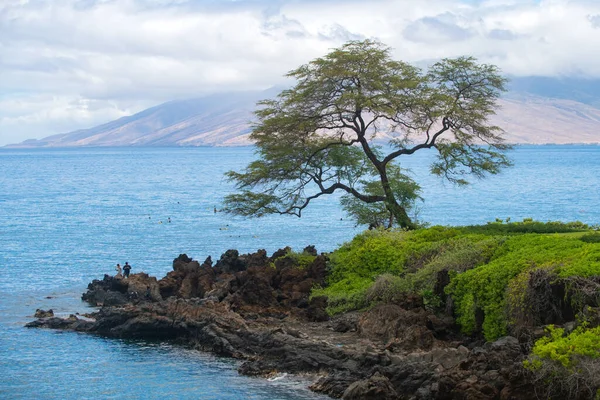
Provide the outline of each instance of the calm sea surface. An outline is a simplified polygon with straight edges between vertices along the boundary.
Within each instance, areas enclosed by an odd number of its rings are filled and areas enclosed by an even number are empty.
[[[231,247],[247,253],[264,247],[269,253],[287,245],[299,250],[312,243],[321,251],[330,251],[360,231],[339,209],[336,198],[321,199],[300,218],[278,216],[249,221],[212,212],[232,186],[222,178],[225,171],[244,167],[254,157],[252,148],[123,148],[111,149],[0,150],[0,398],[23,399],[86,399],[109,398],[152,399],[178,398],[211,399],[300,399],[321,398],[305,390],[306,382],[289,376],[273,381],[238,376],[235,362],[161,343],[112,340],[81,334],[23,329],[36,308],[53,308],[58,315],[91,310],[78,299],[89,281],[113,272],[113,264],[129,261],[135,272],[143,271],[162,278],[171,268],[172,259],[183,252],[201,261],[210,254],[215,259]],[[407,157],[404,167],[410,167],[423,188],[424,201],[419,216],[421,220],[444,225],[484,223],[499,218],[579,221],[600,224],[600,146],[521,146],[511,153],[515,167],[465,188],[453,187],[427,175],[429,153]]]

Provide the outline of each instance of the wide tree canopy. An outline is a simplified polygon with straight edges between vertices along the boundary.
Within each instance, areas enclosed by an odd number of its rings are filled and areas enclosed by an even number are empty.
[[[416,227],[409,215],[411,206],[419,196],[419,186],[398,163],[402,158],[421,150],[432,149],[437,153],[430,167],[430,172],[458,184],[466,184],[468,176],[482,177],[489,173],[494,174],[510,164],[505,154],[509,146],[504,142],[502,129],[489,123],[488,117],[495,112],[497,99],[504,89],[506,81],[495,66],[478,63],[474,58],[468,57],[441,60],[424,71],[410,64],[392,59],[389,48],[376,41],[365,40],[351,42],[288,73],[296,82],[295,86],[280,93],[277,98],[260,102],[251,138],[256,144],[259,157],[242,172],[228,171],[228,176],[236,185],[239,192],[225,197],[226,211],[245,216],[262,216],[268,214],[288,214],[301,216],[302,210],[318,197],[338,191],[343,191],[342,205],[359,223],[397,225],[408,229]]]

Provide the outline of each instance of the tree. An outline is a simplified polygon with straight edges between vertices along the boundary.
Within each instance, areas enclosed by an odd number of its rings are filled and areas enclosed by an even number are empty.
[[[504,90],[506,81],[496,66],[478,63],[471,57],[444,59],[434,64],[426,71],[404,62],[391,59],[389,48],[377,41],[365,40],[351,42],[288,73],[288,77],[297,79],[294,87],[283,91],[274,99],[260,101],[256,113],[257,121],[250,136],[256,144],[258,159],[250,163],[244,172],[227,172],[228,178],[235,183],[239,192],[225,197],[226,210],[234,215],[261,216],[268,214],[291,214],[300,217],[303,210],[316,198],[339,191],[343,191],[342,206],[362,224],[371,218],[381,222],[384,215],[388,226],[395,224],[408,229],[416,227],[408,213],[412,204],[419,196],[419,186],[398,164],[399,159],[430,148],[437,154],[431,166],[431,173],[458,184],[468,184],[467,176],[483,177],[487,174],[495,174],[510,163],[504,152],[511,147],[504,142],[502,129],[489,123],[488,117],[495,113],[497,99]]]

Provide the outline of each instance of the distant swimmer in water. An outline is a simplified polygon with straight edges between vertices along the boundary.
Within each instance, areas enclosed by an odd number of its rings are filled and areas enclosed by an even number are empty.
[[[224,227],[218,228],[221,230],[228,230],[229,229],[229,225],[228,224]]]
[[[168,217],[168,221],[166,222],[171,223],[171,219],[172,218]]]
[[[216,208],[216,206],[214,206],[214,213],[217,213],[218,211]]]

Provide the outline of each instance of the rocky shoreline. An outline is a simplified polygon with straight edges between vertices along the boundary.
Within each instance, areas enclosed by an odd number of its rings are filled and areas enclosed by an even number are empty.
[[[236,250],[228,250],[214,265],[209,256],[202,264],[182,254],[173,261],[173,270],[160,280],[143,273],[133,274],[127,279],[118,279],[107,275],[90,283],[82,299],[101,309],[83,317],[58,318],[41,310],[36,315],[38,319],[25,326],[77,331],[117,338],[166,340],[196,349],[243,360],[238,372],[245,375],[268,376],[278,373],[308,374],[315,379],[310,389],[337,398],[358,399],[536,399],[531,377],[521,364],[529,350],[514,337],[505,337],[487,344],[481,338],[461,336],[451,314],[437,315],[425,306],[419,297],[406,298],[401,304],[381,304],[363,312],[352,312],[330,318],[326,312],[327,297],[309,298],[312,287],[325,284],[327,275],[327,255],[318,255],[314,247],[306,247],[303,254],[311,255],[311,262],[305,265],[286,248],[267,256],[264,250],[240,256]],[[440,275],[438,285],[443,291],[444,277]]]

